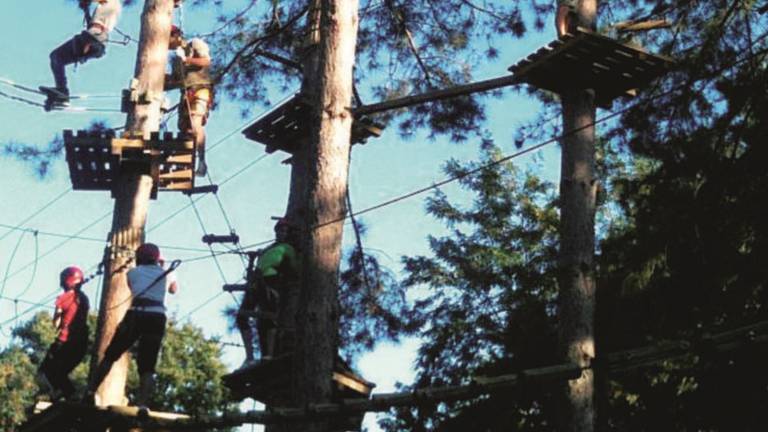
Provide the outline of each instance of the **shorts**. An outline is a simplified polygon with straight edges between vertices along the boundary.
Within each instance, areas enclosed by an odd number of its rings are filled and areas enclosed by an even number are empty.
[[[178,127],[180,131],[186,131],[192,128],[190,116],[202,116],[202,125],[206,124],[210,109],[213,103],[213,94],[210,87],[197,87],[199,88],[186,89],[182,94],[182,98],[179,105],[179,110]]]

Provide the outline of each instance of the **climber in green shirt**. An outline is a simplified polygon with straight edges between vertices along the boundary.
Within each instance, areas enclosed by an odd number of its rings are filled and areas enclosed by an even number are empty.
[[[250,318],[256,315],[256,325],[259,337],[259,343],[262,360],[271,358],[274,354],[277,335],[277,319],[280,308],[280,294],[285,291],[285,287],[298,282],[299,268],[299,260],[295,247],[295,226],[283,218],[278,220],[274,228],[276,241],[258,254],[252,255],[248,271],[246,292],[236,318],[236,324],[240,331],[245,348],[246,357],[242,367],[250,365],[254,362],[253,331]],[[258,257],[257,263],[253,266],[253,260]]]

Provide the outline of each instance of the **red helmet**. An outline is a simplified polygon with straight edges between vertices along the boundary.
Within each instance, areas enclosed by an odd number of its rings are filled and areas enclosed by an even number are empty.
[[[81,268],[74,266],[69,266],[63,270],[60,274],[60,284],[62,288],[68,289],[72,289],[76,288],[83,283],[84,279],[84,274]]]
[[[152,243],[144,243],[137,248],[135,253],[137,262],[150,262],[157,263],[163,261],[160,251],[159,247]]]
[[[179,27],[175,25],[171,25],[170,34],[171,36],[180,35],[178,36],[183,36],[183,32]]]

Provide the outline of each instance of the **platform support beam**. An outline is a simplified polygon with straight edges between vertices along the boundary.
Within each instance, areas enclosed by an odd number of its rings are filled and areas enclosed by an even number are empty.
[[[152,132],[159,130],[161,99],[168,53],[168,46],[173,10],[173,0],[145,0],[141,20],[141,31],[135,69],[137,88],[145,97],[146,104],[135,104],[130,107],[126,123],[126,133],[135,136],[147,137]],[[112,230],[113,238],[118,238],[121,232],[143,232],[153,183],[150,173],[122,171],[114,187],[115,203]],[[128,290],[123,266],[128,258],[109,259],[105,274],[96,343],[94,347],[94,358],[101,361],[119,322],[129,305],[125,300]],[[102,405],[125,405],[125,385],[128,369],[127,353],[114,366],[96,393],[97,401]],[[141,234],[123,242],[119,240],[113,246],[111,256],[126,249],[133,250],[144,239]],[[91,367],[92,376],[95,369]]]
[[[594,228],[597,182],[595,171],[595,132],[596,106],[594,89],[567,90],[561,97],[564,135],[562,142],[561,178],[560,183],[561,205],[559,265],[559,283],[560,289],[559,308],[560,338],[563,360],[584,369],[578,378],[569,380],[563,389],[565,409],[562,425],[556,429],[574,432],[591,432],[595,430],[594,370],[587,369],[595,357],[594,320],[595,312],[595,289],[594,266],[595,232]],[[597,0],[582,0],[576,3],[575,18],[577,25],[588,28],[596,28]],[[569,80],[568,73],[563,71],[563,80]]]

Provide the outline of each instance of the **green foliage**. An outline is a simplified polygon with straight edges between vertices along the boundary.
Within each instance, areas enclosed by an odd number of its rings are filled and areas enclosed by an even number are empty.
[[[0,429],[7,431],[13,431],[16,425],[22,422],[26,417],[25,409],[33,404],[34,396],[37,391],[37,386],[32,379],[36,372],[36,367],[23,350],[18,347],[12,347],[0,352]]]
[[[463,208],[451,203],[443,192],[438,192],[428,200],[427,210],[450,230],[449,236],[428,238],[433,256],[408,257],[403,260],[407,274],[404,284],[418,292],[426,291],[410,313],[421,325],[422,344],[417,362],[418,373],[414,387],[423,387],[461,384],[478,375],[496,375],[556,362],[555,325],[557,218],[553,185],[542,181],[530,173],[522,173],[510,163],[503,163],[482,170],[478,175],[462,177],[460,185],[474,196],[471,206]],[[547,389],[540,389],[515,401],[507,394],[492,398],[399,411],[397,417],[386,419],[382,425],[388,430],[433,430],[538,430],[549,422],[539,406],[552,398]],[[446,174],[463,175],[483,164],[498,160],[501,152],[489,142],[484,142],[484,157],[481,162],[464,165],[454,160],[446,165]]]
[[[396,279],[390,270],[382,266],[376,256],[368,254],[358,248],[347,251],[347,260],[340,274],[340,295],[341,312],[339,333],[342,353],[350,360],[361,353],[372,349],[376,343],[387,340],[398,341],[401,336],[415,332],[415,326],[406,319],[408,312],[408,304],[405,294],[405,289]],[[364,234],[364,226],[356,222],[362,235]]]
[[[213,415],[227,409],[228,395],[220,377],[227,372],[221,360],[221,348],[216,339],[206,339],[200,328],[185,324],[169,322],[157,368],[156,388],[150,406],[154,409],[198,415]],[[9,347],[0,352],[0,422],[4,431],[11,431],[26,418],[25,410],[33,405],[39,390],[34,378],[38,367],[55,335],[49,313],[41,312],[14,330],[14,339]],[[90,359],[89,354],[70,376],[80,394],[84,392]],[[135,399],[135,393],[138,389],[138,377],[135,362],[131,362],[127,387],[129,399]],[[91,347],[94,339],[96,318],[93,314],[89,319]]]

